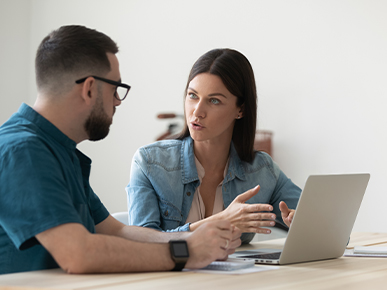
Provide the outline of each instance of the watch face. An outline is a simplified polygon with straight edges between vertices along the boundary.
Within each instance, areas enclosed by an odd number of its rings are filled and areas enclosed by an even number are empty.
[[[187,244],[184,242],[175,242],[172,244],[174,256],[178,258],[182,258],[189,257],[188,249],[187,248]]]

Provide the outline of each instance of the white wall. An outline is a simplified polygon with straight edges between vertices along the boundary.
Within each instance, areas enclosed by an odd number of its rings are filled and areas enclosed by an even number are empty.
[[[19,0],[0,0],[0,94],[1,98],[0,113],[0,124],[4,123],[18,108],[22,102],[28,102],[28,95],[32,93],[27,89],[30,82],[28,56],[30,41],[29,35],[30,15],[30,2]]]
[[[189,71],[194,61],[201,55],[212,48],[227,47],[238,49],[248,57],[255,71],[259,98],[259,128],[274,131],[274,157],[286,174],[302,188],[309,173],[370,172],[372,177],[354,228],[358,231],[387,231],[387,221],[384,217],[384,205],[387,201],[385,182],[387,178],[387,139],[385,131],[387,116],[384,112],[387,105],[386,81],[387,77],[387,17],[387,2],[380,0],[281,1],[167,0],[110,1],[80,0],[55,1],[49,0],[17,1],[8,8],[12,0],[0,0],[0,9],[11,25],[0,28],[2,39],[9,29],[18,36],[1,43],[0,85],[2,96],[1,119],[15,111],[15,102],[24,101],[25,88],[15,91],[15,86],[20,80],[20,73],[28,72],[24,79],[28,92],[28,102],[32,105],[35,98],[33,59],[38,43],[52,30],[64,24],[82,24],[108,34],[119,44],[122,80],[132,85],[132,91],[117,111],[109,138],[99,143],[84,142],[78,147],[93,159],[91,184],[111,212],[126,210],[126,196],[124,188],[128,184],[132,156],[138,147],[153,141],[167,126],[168,122],[155,119],[158,113],[168,111],[182,113],[183,92]],[[28,52],[13,48],[28,39]],[[2,64],[11,59],[16,68],[11,75],[8,67]],[[17,9],[21,2],[27,3],[25,8]],[[19,99],[10,100],[9,94]],[[3,60],[4,51],[9,58]]]

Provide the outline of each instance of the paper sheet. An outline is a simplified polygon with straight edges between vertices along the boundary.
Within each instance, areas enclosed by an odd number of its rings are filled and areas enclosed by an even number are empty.
[[[356,253],[354,250],[355,249],[346,249],[343,256],[352,257],[373,257],[386,258],[387,256],[387,252],[383,253],[384,252],[375,252],[373,251],[375,247],[377,250],[377,247],[376,247],[371,246],[366,248],[369,248],[369,252],[364,251]],[[360,247],[363,248],[365,247]],[[355,248],[356,250],[356,247]]]
[[[183,271],[187,271],[201,273],[216,274],[231,275],[235,275],[248,274],[253,273],[266,271],[279,269],[279,266],[267,266],[255,265],[255,266],[243,269],[231,271],[208,270],[200,270],[202,269],[194,270],[188,270],[184,269]]]

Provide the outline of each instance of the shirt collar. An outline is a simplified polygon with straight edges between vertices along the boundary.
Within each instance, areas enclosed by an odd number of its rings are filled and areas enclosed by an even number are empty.
[[[76,142],[72,140],[68,137],[62,132],[54,125],[33,109],[23,102],[18,111],[20,115],[29,121],[35,124],[43,131],[54,139],[59,143],[68,148],[73,150],[76,149]]]
[[[182,180],[184,184],[199,180],[198,173],[196,168],[195,157],[193,147],[193,139],[189,136],[183,139],[181,150],[181,160],[182,176]],[[224,182],[228,182],[236,177],[242,180],[246,180],[245,174],[245,170],[242,162],[240,159],[233,143],[231,143],[230,149],[228,169]]]
[[[201,182],[205,175],[205,171],[199,160],[198,160],[196,156],[193,158],[195,159],[195,163],[198,175],[200,182]],[[229,162],[229,158],[228,157],[226,164],[226,165],[224,169],[223,175],[223,179],[225,179],[226,175],[227,175]],[[222,179],[222,181],[221,184],[223,181]]]

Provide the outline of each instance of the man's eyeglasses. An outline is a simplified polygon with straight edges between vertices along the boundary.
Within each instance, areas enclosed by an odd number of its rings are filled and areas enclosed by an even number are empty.
[[[114,95],[118,100],[123,101],[126,97],[131,87],[129,85],[111,80],[103,78],[96,76],[88,76],[81,79],[74,81],[78,84],[83,83],[87,78],[92,77],[96,79],[110,84],[116,86],[116,92]]]

